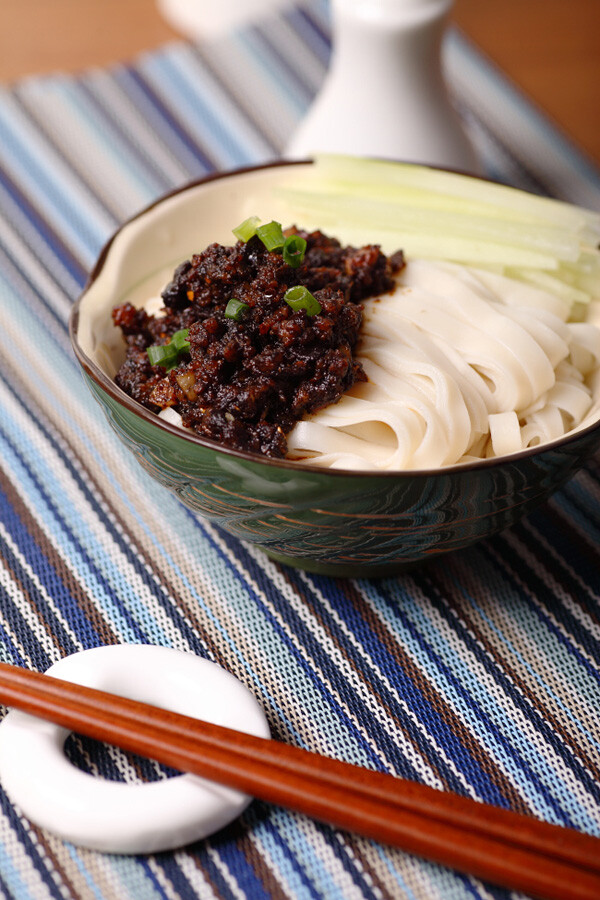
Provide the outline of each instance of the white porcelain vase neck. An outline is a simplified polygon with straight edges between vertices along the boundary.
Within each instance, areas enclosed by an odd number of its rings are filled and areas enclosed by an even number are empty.
[[[382,157],[442,166],[471,172],[478,171],[475,154],[450,100],[442,72],[441,47],[452,0],[331,0],[333,46],[330,66],[321,89],[285,152],[288,157],[301,158],[320,152],[336,152]]]

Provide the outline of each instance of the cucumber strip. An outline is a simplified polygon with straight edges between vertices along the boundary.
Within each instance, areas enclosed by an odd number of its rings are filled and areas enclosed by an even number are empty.
[[[476,177],[438,170],[422,166],[331,154],[324,154],[316,156],[316,168],[322,176],[328,176],[333,180],[346,180],[364,182],[370,179],[393,185],[403,185],[472,200],[491,203],[501,207],[530,214],[543,216],[547,219],[578,227],[583,223],[589,224],[596,232],[600,231],[600,214],[551,198],[540,197],[519,189],[483,180]]]
[[[350,224],[360,224],[366,228],[379,227],[385,229],[393,229],[400,233],[406,230],[443,237],[449,231],[456,235],[479,242],[484,240],[513,246],[520,249],[531,249],[555,257],[559,260],[576,261],[580,254],[580,241],[577,235],[564,228],[538,224],[532,224],[467,214],[458,209],[452,210],[430,209],[396,203],[392,200],[380,200],[365,196],[309,192],[283,188],[279,195],[295,209],[309,211],[314,215],[322,216],[333,209],[337,215]]]
[[[330,154],[317,155],[314,164],[279,187],[278,198],[287,209],[287,217],[308,228],[333,230],[340,239],[352,244],[379,243],[387,254],[401,247],[408,256],[446,260],[466,265],[486,267],[540,287],[571,303],[573,314],[592,299],[600,299],[600,214],[580,207],[474,177],[416,165]]]

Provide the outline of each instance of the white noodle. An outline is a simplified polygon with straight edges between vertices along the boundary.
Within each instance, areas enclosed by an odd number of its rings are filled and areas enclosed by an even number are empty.
[[[568,304],[544,291],[497,274],[451,264],[413,260],[402,271],[395,293],[366,302],[358,356],[368,377],[367,383],[358,383],[336,403],[299,422],[288,436],[289,458],[303,458],[314,465],[348,469],[402,469],[435,468],[475,458],[504,455],[548,441],[578,426],[593,407],[590,386],[600,365],[600,328],[587,323],[567,323]]]

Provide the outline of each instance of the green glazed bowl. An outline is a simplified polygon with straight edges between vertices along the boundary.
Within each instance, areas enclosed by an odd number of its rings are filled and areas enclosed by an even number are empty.
[[[276,187],[291,174],[300,176],[310,163],[284,163],[211,177],[186,187],[160,200],[121,228],[103,250],[85,290],[73,308],[70,324],[71,341],[88,385],[111,426],[143,466],[156,480],[176,494],[187,506],[240,539],[254,543],[274,559],[310,571],[344,577],[385,575],[447,552],[463,548],[516,522],[545,500],[582,466],[599,444],[600,424],[596,420],[551,443],[507,456],[439,469],[402,472],[349,472],[321,469],[302,463],[274,460],[228,449],[164,422],[120,390],[112,381],[125,352],[120,332],[112,325],[111,308],[127,299],[138,306],[150,296],[158,296],[178,263],[213,242],[231,243],[231,229],[250,214],[269,220],[277,210]]]

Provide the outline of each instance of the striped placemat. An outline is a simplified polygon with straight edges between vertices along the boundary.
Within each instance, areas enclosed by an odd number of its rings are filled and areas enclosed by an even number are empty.
[[[175,647],[221,663],[251,689],[267,713],[274,737],[600,835],[600,613],[599,596],[600,472],[595,461],[527,521],[477,546],[393,579],[344,581],[309,575],[279,566],[196,517],[147,477],[104,424],[80,377],[67,337],[68,311],[105,239],[121,221],[170,188],[215,169],[228,169],[277,157],[321,81],[329,53],[327,5],[313,0],[201,47],[180,41],[117,67],[21,81],[0,95],[0,658],[40,670],[78,649],[113,643],[142,642]],[[304,898],[450,900],[507,896],[491,885],[256,802],[237,822],[212,838],[173,853],[124,858],[78,849],[31,825],[0,791],[0,895],[20,900],[54,898]],[[457,32],[447,41],[448,80],[489,173],[506,181],[600,209],[599,172]],[[135,782],[140,770],[121,754],[72,739],[70,756],[86,770]]]

